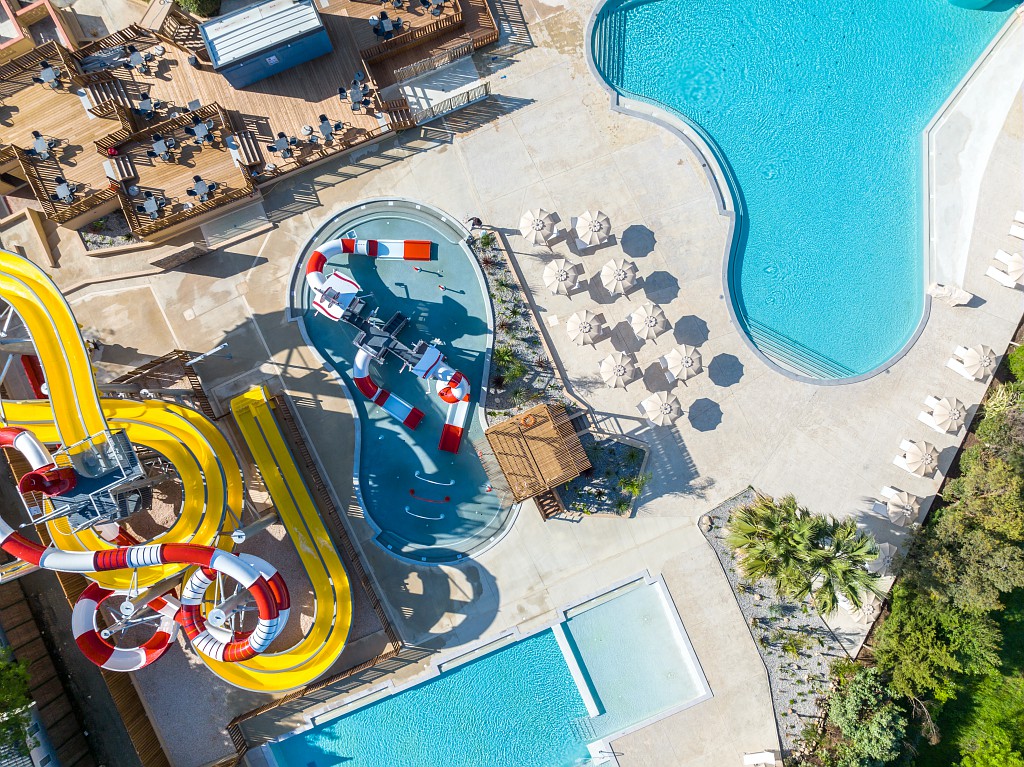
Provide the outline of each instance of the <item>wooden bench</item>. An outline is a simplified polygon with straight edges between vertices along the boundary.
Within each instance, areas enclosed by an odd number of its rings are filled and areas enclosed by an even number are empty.
[[[264,164],[263,158],[258,145],[251,131],[245,130],[226,137],[225,142],[236,165],[247,167]]]

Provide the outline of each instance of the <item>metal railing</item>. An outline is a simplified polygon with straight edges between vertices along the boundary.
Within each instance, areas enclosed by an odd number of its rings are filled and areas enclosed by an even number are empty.
[[[483,99],[490,95],[491,91],[489,82],[485,82],[475,87],[458,94],[425,109],[416,111],[413,116],[416,124],[420,125],[462,108],[470,104]]]
[[[400,68],[393,70],[395,82],[399,83],[419,76],[447,65],[470,54],[474,51],[474,44],[472,36],[467,35],[455,46],[429,57]]]

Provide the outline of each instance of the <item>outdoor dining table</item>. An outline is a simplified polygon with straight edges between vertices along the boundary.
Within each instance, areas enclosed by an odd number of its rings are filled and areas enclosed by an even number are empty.
[[[289,139],[285,136],[278,137],[274,142],[273,145],[277,151],[284,153],[289,150]]]
[[[61,183],[56,186],[55,193],[62,201],[69,202],[74,198],[69,185],[66,181]]]
[[[209,136],[210,130],[208,124],[205,122],[201,121],[196,123],[195,123],[193,127],[196,139],[203,139]]]
[[[201,180],[194,183],[193,189],[200,198],[204,197],[210,192],[210,186],[205,180]]]
[[[142,66],[145,61],[144,57],[142,53],[138,51],[133,51],[129,54],[128,63],[134,68],[138,68]]]
[[[152,147],[154,152],[162,156],[168,153],[169,149],[166,139],[159,139],[153,141]]]
[[[160,207],[159,200],[156,196],[150,196],[145,199],[143,203],[144,210],[152,216],[152,215],[157,213]]]
[[[54,83],[59,77],[59,71],[51,66],[46,66],[40,72],[40,78],[45,83]]]
[[[34,138],[33,144],[33,148],[42,160],[48,157],[50,146],[49,141],[43,137]]]
[[[139,110],[143,112],[151,112],[154,110],[154,106],[152,98],[144,98],[139,103]]]
[[[332,123],[328,120],[324,120],[319,124],[319,129],[325,140],[331,140],[333,136],[333,127]]]

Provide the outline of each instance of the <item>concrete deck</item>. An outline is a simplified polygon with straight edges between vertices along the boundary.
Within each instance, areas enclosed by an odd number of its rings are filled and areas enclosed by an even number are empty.
[[[582,47],[591,0],[556,7],[529,0],[520,6],[497,2],[504,43],[476,61],[496,96],[452,117],[282,182],[266,192],[264,206],[276,229],[210,254],[175,271],[116,281],[118,274],[145,273],[146,255],[99,259],[64,252],[57,283],[80,286],[70,296],[79,320],[106,342],[105,360],[130,366],[173,345],[202,352],[228,340],[233,358],[211,357],[199,370],[211,392],[223,399],[263,379],[288,390],[349,522],[399,632],[408,642],[449,649],[515,625],[538,626],[553,620],[557,608],[643,570],[664,575],[715,697],[615,743],[623,766],[674,763],[688,767],[739,764],[743,753],[778,748],[766,674],[714,555],[694,525],[700,514],[748,485],[776,495],[791,492],[815,512],[859,515],[880,540],[904,544],[906,534],[872,513],[870,500],[887,484],[930,498],[939,482],[909,476],[890,463],[902,438],[927,439],[940,446],[944,470],[955,453],[957,438],[939,436],[916,420],[926,395],[949,395],[975,406],[986,388],[954,375],[944,364],[955,345],[984,343],[1003,350],[1024,310],[1023,293],[1002,288],[983,274],[995,248],[1013,246],[1005,231],[1024,198],[1024,109],[1018,94],[1001,125],[982,179],[962,286],[980,296],[972,307],[953,309],[937,303],[917,345],[886,373],[856,385],[822,387],[796,382],[769,370],[750,350],[729,318],[720,283],[728,231],[698,158],[670,133],[652,124],[614,113],[586,67]],[[462,218],[474,214],[501,231],[533,289],[543,323],[594,303],[616,324],[635,305],[651,300],[663,306],[674,329],[636,349],[647,378],[623,391],[596,386],[598,360],[629,342],[628,330],[580,351],[557,325],[549,333],[576,392],[593,406],[603,427],[650,441],[654,478],[635,518],[543,523],[535,509],[525,507],[506,539],[461,568],[417,568],[386,555],[371,542],[372,532],[352,503],[352,417],[347,403],[283,315],[292,260],[309,234],[335,212],[361,198],[386,194],[420,199]],[[617,240],[582,260],[590,277],[613,255],[635,258],[645,281],[632,295],[612,301],[600,293],[549,297],[538,283],[546,257],[529,252],[515,232],[522,211],[539,206],[558,212],[564,220],[598,206],[610,215]],[[674,428],[655,428],[641,421],[635,407],[650,388],[664,387],[651,364],[669,345],[699,343],[708,372],[675,390],[688,412]],[[841,617],[836,624],[856,644],[859,627]]]

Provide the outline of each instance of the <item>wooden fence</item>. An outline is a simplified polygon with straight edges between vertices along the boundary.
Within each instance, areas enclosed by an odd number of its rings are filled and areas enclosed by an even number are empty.
[[[428,108],[417,111],[414,115],[415,123],[420,125],[462,108],[470,104],[483,99],[490,95],[491,91],[489,82],[485,82],[475,87],[453,96]]]
[[[360,56],[368,64],[373,64],[392,57],[401,52],[420,45],[430,40],[438,38],[453,29],[461,27],[465,24],[461,7],[458,0],[452,0],[454,12],[431,23],[422,27],[414,28],[408,32],[398,35],[394,38],[360,50]]]
[[[393,70],[395,82],[399,83],[419,76],[447,65],[472,53],[475,49],[472,36],[467,35],[455,46],[429,57],[400,68]]]

